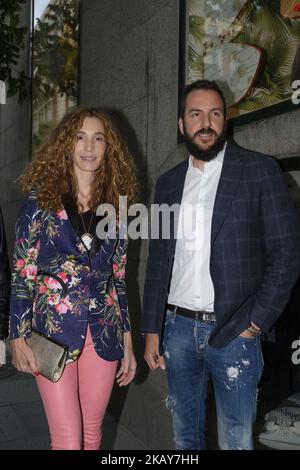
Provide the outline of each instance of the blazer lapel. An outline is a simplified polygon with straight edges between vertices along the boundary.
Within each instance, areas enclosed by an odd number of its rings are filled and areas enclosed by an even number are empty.
[[[80,238],[80,224],[79,220],[77,207],[71,196],[72,195],[64,195],[63,200],[63,204],[68,217],[68,219],[76,235]]]
[[[187,157],[176,169],[169,181],[170,188],[168,194],[166,202],[171,206],[174,204],[181,204],[188,165],[189,161]],[[176,217],[173,224],[170,222],[170,240],[168,244],[169,250],[170,255],[173,257],[175,249],[177,237],[178,221],[178,217]],[[177,215],[179,217],[179,210]]]
[[[188,163],[189,161],[187,157],[177,168],[172,177],[169,181],[170,188],[168,194],[168,202],[170,205],[175,204],[181,204],[182,197],[183,193],[185,180],[188,167]]]
[[[96,232],[94,237],[93,238],[89,254],[91,258],[92,257],[96,255],[96,254],[104,243],[106,241],[101,239],[97,236],[97,226],[96,227]],[[95,216],[96,218],[97,224],[102,218],[102,216]]]
[[[216,237],[224,222],[226,216],[230,208],[232,200],[236,192],[244,167],[243,162],[237,147],[229,143],[228,142],[226,149],[221,174],[217,191],[213,214],[212,222],[211,241],[211,245],[212,247]]]

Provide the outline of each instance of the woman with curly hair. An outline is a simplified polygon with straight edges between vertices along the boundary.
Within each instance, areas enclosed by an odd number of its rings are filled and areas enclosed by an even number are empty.
[[[109,231],[103,240],[97,237],[96,226],[100,218],[96,214],[97,207],[102,203],[111,204],[117,212],[119,206],[119,196],[127,196],[129,203],[134,202],[137,191],[137,185],[133,162],[126,145],[106,113],[92,108],[78,107],[68,112],[41,148],[20,179],[21,185],[27,196],[17,221],[12,283],[10,334],[13,363],[18,370],[35,375],[46,413],[51,435],[51,448],[56,450],[99,449],[101,440],[101,426],[116,375],[119,386],[125,386],[135,377],[136,361],[133,352],[125,284],[126,240],[122,239],[118,226],[113,237]],[[39,373],[32,350],[26,340],[31,337],[32,328],[57,342],[65,344],[68,348],[67,364],[61,377],[57,382],[52,382]],[[117,364],[120,359],[121,365],[117,373]]]

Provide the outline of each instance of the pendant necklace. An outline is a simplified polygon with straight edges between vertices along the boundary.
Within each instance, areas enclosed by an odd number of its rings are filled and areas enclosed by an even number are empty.
[[[85,232],[81,235],[81,239],[88,251],[89,250],[90,250],[93,239],[93,237],[90,232],[91,227],[94,215],[93,212],[92,212],[88,228],[87,230],[84,220],[84,219],[81,213],[79,213],[84,231]]]

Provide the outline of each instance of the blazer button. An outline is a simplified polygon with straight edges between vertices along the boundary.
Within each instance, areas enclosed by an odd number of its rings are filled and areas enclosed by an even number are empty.
[[[86,272],[90,272],[90,267],[86,265],[84,266],[83,267],[83,271]]]

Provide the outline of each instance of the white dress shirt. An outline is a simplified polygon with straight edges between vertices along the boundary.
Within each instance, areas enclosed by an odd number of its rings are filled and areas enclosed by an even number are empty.
[[[214,289],[210,273],[211,228],[213,211],[217,189],[223,164],[226,143],[224,147],[213,160],[205,163],[203,171],[193,165],[193,158],[190,154],[188,168],[185,181],[178,222],[177,237],[168,303],[192,310],[204,310],[208,312],[214,311]]]

